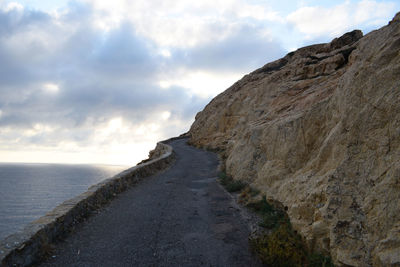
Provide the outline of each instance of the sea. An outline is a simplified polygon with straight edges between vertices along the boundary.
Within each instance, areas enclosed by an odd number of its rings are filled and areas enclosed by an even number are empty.
[[[75,165],[53,164],[31,164],[9,163],[0,163],[0,241],[11,234],[21,230],[28,224],[44,215],[66,200],[74,197],[86,191],[90,186],[98,183],[103,180],[111,177],[128,168],[127,166],[101,165]]]

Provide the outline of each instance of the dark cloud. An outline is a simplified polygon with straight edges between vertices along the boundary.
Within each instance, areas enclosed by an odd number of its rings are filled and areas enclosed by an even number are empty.
[[[114,73],[141,72],[145,71],[148,72],[154,69],[157,58],[152,57],[148,42],[138,38],[134,32],[134,30],[131,25],[127,23],[123,23],[119,28],[107,34],[103,38],[103,40],[100,45],[95,46],[91,54],[92,66],[95,68],[103,69],[108,72]]]
[[[40,11],[30,10],[29,12],[25,12],[22,10],[17,9],[13,9],[9,11],[0,10],[0,38],[5,38],[27,29],[34,29],[34,28],[50,22],[52,17],[45,13]]]
[[[120,117],[134,125],[151,120],[155,115],[165,111],[171,111],[170,120],[188,124],[210,99],[205,99],[189,93],[187,88],[175,87],[165,89],[158,87],[158,78],[161,72],[172,73],[178,69],[194,70],[205,69],[212,71],[248,71],[265,63],[283,53],[279,44],[260,35],[261,29],[247,25],[221,41],[208,43],[188,49],[172,49],[172,58],[166,58],[161,56],[155,43],[137,34],[133,25],[127,22],[121,23],[119,27],[106,32],[99,30],[92,25],[92,11],[89,6],[71,3],[67,13],[56,19],[43,12],[27,10],[0,11],[0,92],[3,96],[0,100],[0,128],[10,127],[15,130],[20,144],[34,144],[51,146],[60,141],[69,140],[83,145],[89,142],[96,127],[116,117]],[[25,136],[22,131],[33,128],[38,124],[49,125],[55,130],[50,133],[38,130],[36,134]],[[45,83],[53,83],[59,86],[59,92],[46,92]],[[179,133],[176,127],[166,127],[162,130],[166,135]],[[0,138],[15,138],[15,136],[0,133]],[[44,36],[45,40],[32,38],[32,35]],[[9,41],[16,37],[20,40],[14,45]]]
[[[176,63],[196,68],[206,69],[218,71],[240,71],[245,72],[261,66],[284,55],[286,51],[282,47],[278,42],[269,39],[263,32],[264,28],[250,24],[244,24],[232,34],[219,41],[212,41],[193,48],[189,50],[178,50],[174,51],[174,59]]]

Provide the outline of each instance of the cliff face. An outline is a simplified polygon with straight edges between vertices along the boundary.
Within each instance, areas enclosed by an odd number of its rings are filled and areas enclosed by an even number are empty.
[[[225,160],[226,172],[235,178],[246,181],[270,197],[286,205],[293,225],[306,239],[309,245],[330,252],[336,264],[354,266],[400,266],[400,12],[388,25],[363,37],[361,31],[353,31],[327,44],[320,44],[302,48],[245,76],[210,102],[202,112],[198,113],[190,131],[192,143],[198,146],[219,150]]]

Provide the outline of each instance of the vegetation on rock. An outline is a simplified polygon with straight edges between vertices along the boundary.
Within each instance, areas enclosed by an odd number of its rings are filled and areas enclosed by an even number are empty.
[[[330,257],[317,252],[313,252],[308,249],[302,237],[293,229],[288,216],[285,211],[271,204],[267,201],[264,195],[261,200],[247,204],[248,207],[259,214],[262,218],[261,226],[268,230],[250,239],[250,246],[255,253],[261,260],[265,264],[269,266],[284,267],[306,266],[313,267],[321,266],[326,267],[334,267]]]
[[[240,191],[244,188],[245,188],[247,184],[239,180],[235,180],[230,176],[226,175],[226,173],[222,172],[219,175],[219,180],[221,184],[225,187],[228,192],[236,192]]]

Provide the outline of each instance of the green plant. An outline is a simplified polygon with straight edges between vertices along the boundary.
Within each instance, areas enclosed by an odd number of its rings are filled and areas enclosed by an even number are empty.
[[[307,261],[307,251],[300,236],[292,230],[289,224],[283,223],[278,226],[272,233],[259,236],[250,240],[250,244],[253,250],[259,257],[263,263],[269,266],[286,267],[304,266]]]
[[[240,202],[238,203],[244,204],[248,203],[256,196],[260,193],[260,191],[252,187],[247,185],[243,190],[241,190],[238,201]]]
[[[328,256],[326,256],[320,253],[312,253],[308,258],[309,265],[307,266],[312,267],[334,267],[334,265],[330,257]]]
[[[233,181],[226,186],[227,191],[230,192],[238,192],[242,190],[244,187],[245,189],[246,183],[242,182],[243,181],[235,180],[237,181]]]
[[[264,195],[261,200],[247,204],[248,207],[260,215],[262,219],[260,226],[270,230],[256,237],[250,239],[250,244],[252,249],[259,257],[263,263],[269,266],[286,267],[292,266],[325,267],[334,267],[331,258],[320,253],[311,253],[308,249],[300,235],[292,228],[289,218],[283,209],[276,204],[270,204]]]
[[[223,185],[225,187],[228,192],[236,192],[240,191],[244,188],[245,188],[247,184],[241,181],[237,180],[233,180],[233,178],[229,176],[224,172],[220,172],[219,176],[219,180],[222,186]]]
[[[257,188],[250,187],[250,196],[253,197],[254,197],[260,194],[260,190],[256,189]]]
[[[218,176],[219,176],[219,183],[220,181],[221,185],[225,186],[233,179],[229,177],[228,177],[226,173],[224,172],[220,172]]]
[[[260,201],[254,202],[247,204],[248,207],[253,210],[257,213],[261,215],[262,219],[260,226],[268,229],[272,229],[278,226],[283,223],[288,223],[288,218],[285,213],[285,212],[281,210],[276,208],[267,201],[265,196],[264,195]]]

